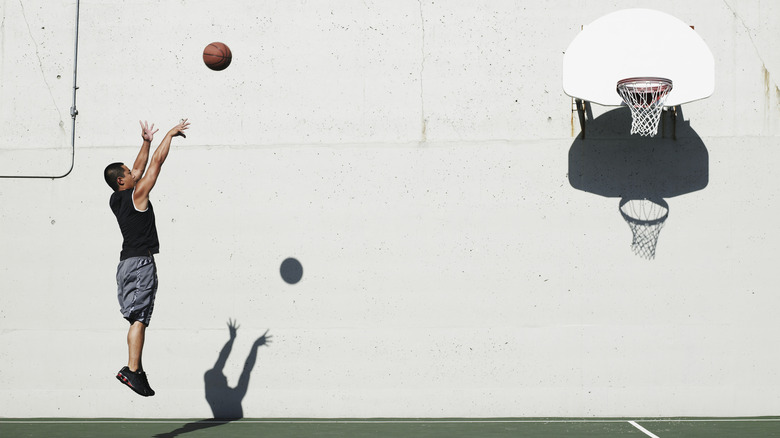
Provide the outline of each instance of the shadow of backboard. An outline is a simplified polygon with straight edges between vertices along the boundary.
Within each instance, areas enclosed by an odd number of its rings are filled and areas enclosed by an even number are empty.
[[[621,107],[603,114],[587,122],[587,136],[577,136],[569,151],[568,178],[572,188],[601,196],[620,199],[618,206],[620,213],[629,225],[633,235],[632,248],[636,254],[649,259],[654,258],[658,236],[669,214],[669,207],[664,198],[671,198],[704,189],[709,181],[709,161],[708,152],[702,140],[682,117],[682,112],[678,109],[676,128],[676,138],[630,136],[627,128],[632,124],[629,108]]]
[[[638,199],[651,198],[670,198],[704,189],[708,183],[708,152],[703,142],[687,121],[683,121],[681,111],[677,117],[677,140],[669,138],[629,136],[628,129],[631,124],[631,114],[627,108],[622,107],[607,112],[588,122],[586,139],[576,137],[569,151],[568,179],[573,188],[605,197]]]

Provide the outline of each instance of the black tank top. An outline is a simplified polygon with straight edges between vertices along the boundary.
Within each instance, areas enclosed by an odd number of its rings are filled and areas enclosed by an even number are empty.
[[[120,261],[131,257],[148,256],[159,252],[159,245],[154,212],[151,201],[149,201],[147,210],[143,212],[138,211],[134,206],[132,196],[134,190],[130,189],[114,192],[110,199],[110,206],[117,219],[123,238],[122,250],[120,254]]]

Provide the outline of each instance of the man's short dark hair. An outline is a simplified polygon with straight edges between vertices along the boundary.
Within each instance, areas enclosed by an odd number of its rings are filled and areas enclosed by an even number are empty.
[[[120,162],[110,163],[105,169],[104,172],[104,177],[106,182],[114,191],[118,191],[119,187],[117,181],[118,178],[124,176],[124,164]]]

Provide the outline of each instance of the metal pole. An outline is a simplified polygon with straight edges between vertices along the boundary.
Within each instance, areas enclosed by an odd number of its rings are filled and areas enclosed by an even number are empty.
[[[75,159],[75,137],[76,117],[78,113],[76,106],[76,91],[78,90],[77,81],[78,40],[79,20],[80,0],[76,0],[75,39],[74,43],[73,84],[73,96],[72,105],[70,109],[70,113],[72,120],[71,145],[71,159],[70,168],[63,175],[0,175],[0,178],[29,179],[57,179],[66,177],[71,173],[74,167]]]

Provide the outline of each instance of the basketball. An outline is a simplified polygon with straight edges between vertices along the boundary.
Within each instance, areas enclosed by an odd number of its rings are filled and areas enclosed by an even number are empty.
[[[228,46],[220,42],[214,42],[205,47],[203,54],[203,60],[207,67],[215,71],[220,71],[225,69],[230,65],[232,58],[232,54]]]

